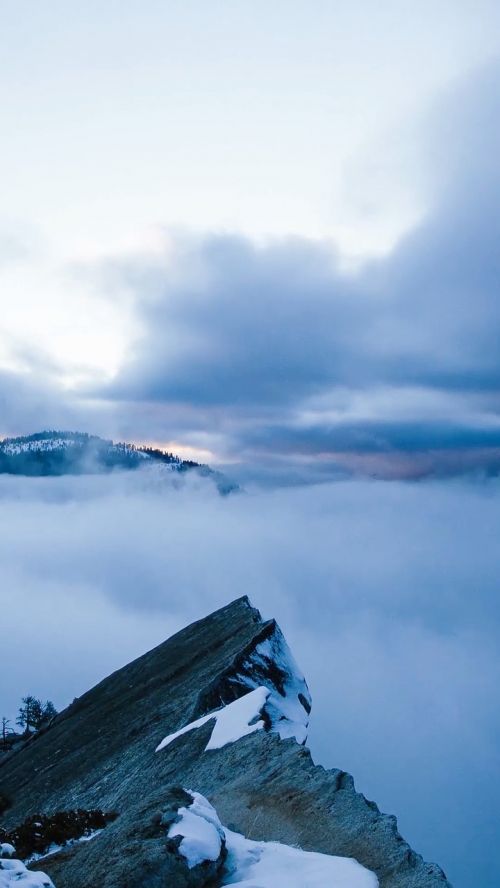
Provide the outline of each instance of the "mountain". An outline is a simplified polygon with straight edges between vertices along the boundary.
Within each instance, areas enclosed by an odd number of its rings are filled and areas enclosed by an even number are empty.
[[[118,443],[85,433],[68,431],[44,431],[27,436],[2,439],[0,443],[0,474],[9,474],[31,476],[51,476],[104,473],[116,470],[135,470],[148,465],[156,465],[175,473],[194,472],[199,475],[210,477],[216,484],[220,492],[225,494],[237,489],[236,485],[223,475],[207,466],[190,460],[184,460],[172,453],[149,447]]]
[[[312,702],[307,684],[275,620],[264,621],[245,596],[190,626],[104,680],[73,703],[16,751],[0,757],[0,798],[4,799],[0,836],[5,855],[15,855],[14,844],[23,842],[24,861],[4,857],[0,877],[27,864],[31,873],[17,869],[24,884],[74,888],[198,888],[231,885],[289,888],[451,888],[440,867],[426,863],[399,835],[395,817],[385,815],[355,789],[352,777],[339,769],[328,771],[314,764],[306,744]]]

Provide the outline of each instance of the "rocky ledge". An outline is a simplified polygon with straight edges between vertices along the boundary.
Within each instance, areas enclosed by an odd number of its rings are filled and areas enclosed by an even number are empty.
[[[276,622],[263,620],[246,598],[241,598],[182,631],[100,683],[56,717],[48,728],[0,763],[0,791],[10,804],[0,819],[4,835],[15,835],[18,826],[36,813],[45,818],[77,809],[111,811],[114,815],[104,828],[48,849],[35,860],[17,861],[11,844],[0,862],[0,886],[9,886],[15,877],[27,885],[54,885],[58,888],[123,888],[136,884],[149,888],[240,884],[291,888],[332,886],[344,888],[445,888],[450,885],[441,869],[413,851],[398,832],[396,818],[382,814],[375,804],[356,791],[352,777],[339,769],[328,771],[314,764],[305,743],[312,702],[307,685]]]

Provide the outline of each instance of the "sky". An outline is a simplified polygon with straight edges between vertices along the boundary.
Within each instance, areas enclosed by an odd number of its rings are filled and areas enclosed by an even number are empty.
[[[62,426],[171,447],[219,464],[236,465],[242,477],[284,481],[323,479],[350,473],[395,477],[497,472],[500,459],[497,328],[498,118],[500,11],[496,2],[302,2],[164,2],[52,3],[2,2],[0,205],[0,370],[1,436]]]

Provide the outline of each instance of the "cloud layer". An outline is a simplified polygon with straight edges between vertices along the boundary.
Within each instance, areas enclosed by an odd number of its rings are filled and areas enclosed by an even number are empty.
[[[497,484],[438,483],[418,485],[353,482],[221,498],[206,484],[175,490],[145,472],[101,478],[0,479],[3,521],[0,542],[2,602],[2,661],[10,665],[0,673],[1,710],[13,715],[20,696],[31,692],[63,706],[94,682],[193,620],[241,594],[248,594],[265,616],[277,616],[308,679],[314,699],[311,744],[316,760],[354,772],[359,789],[399,816],[402,831],[421,853],[441,863],[456,886],[491,888],[498,883],[498,864],[491,851],[497,812],[496,786],[500,775],[498,707],[494,706],[500,674],[500,607],[498,597],[500,494]]]

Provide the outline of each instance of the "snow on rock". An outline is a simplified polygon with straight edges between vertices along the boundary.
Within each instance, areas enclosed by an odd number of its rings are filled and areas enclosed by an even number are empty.
[[[228,853],[222,885],[238,885],[247,888],[318,888],[376,888],[379,884],[375,875],[353,859],[306,851],[276,842],[255,842],[226,829],[225,833],[226,845]]]
[[[15,853],[15,849],[13,845],[9,843],[0,843],[0,858],[8,858],[13,857]]]
[[[123,443],[118,443],[85,433],[72,432],[60,433],[42,432],[31,436],[12,438],[6,438],[0,441],[0,453],[8,457],[18,457],[24,455],[59,453],[87,453],[88,456],[97,458],[116,457],[118,462],[125,457],[136,462],[152,462],[153,458],[150,453],[134,445]],[[182,461],[178,458],[172,456],[172,461],[177,468]]]
[[[50,438],[43,438],[34,440],[18,438],[12,439],[4,439],[0,444],[0,449],[7,455],[13,456],[25,453],[47,452],[64,449],[71,447],[82,447],[84,442],[73,439],[61,437],[54,437]]]
[[[215,725],[205,750],[219,748],[259,729],[278,733],[283,740],[293,738],[300,744],[306,743],[311,705],[311,698],[304,676],[298,667],[279,627],[273,622],[266,627],[266,635],[235,664],[233,669],[225,673],[210,686],[209,694],[202,703],[214,708],[163,739],[155,751],[160,751],[180,736],[203,725],[211,719],[215,719]],[[230,699],[225,705],[216,708],[216,702]]]
[[[223,827],[214,808],[203,796],[190,790],[186,790],[193,799],[192,805],[178,809],[179,820],[169,828],[168,837],[182,836],[178,850],[185,858],[190,869],[206,860],[217,861],[225,847],[227,854],[221,874],[221,885],[239,885],[243,888],[323,888],[377,888],[379,883],[375,875],[353,859],[306,851],[276,842],[255,842]]]
[[[222,851],[224,839],[224,831],[215,810],[205,797],[198,793],[187,790],[193,799],[192,805],[180,808],[178,812],[179,820],[171,826],[168,832],[168,838],[182,837],[179,847],[179,851],[186,860],[190,869],[206,860],[217,861]]]
[[[0,888],[14,888],[19,885],[23,888],[54,888],[53,882],[47,875],[41,872],[29,871],[21,860],[1,858],[0,861]]]
[[[311,698],[307,684],[303,675],[297,664],[279,627],[274,623],[273,632],[255,647],[242,662],[235,680],[250,687],[260,684],[270,687],[270,693],[264,710],[268,720],[267,729],[278,733],[282,739],[295,738],[299,744],[305,744],[311,708]]]
[[[101,828],[92,830],[88,833],[77,838],[70,839],[60,844],[52,842],[47,849],[43,853],[37,852],[33,853],[30,857],[26,859],[26,863],[29,864],[43,859],[80,843],[85,843],[91,840],[101,833],[104,829]]]
[[[264,727],[264,721],[260,716],[270,694],[269,688],[261,687],[257,688],[220,709],[207,714],[185,726],[176,732],[166,736],[156,748],[157,752],[164,748],[180,736],[203,725],[212,719],[215,719],[215,724],[205,750],[217,749],[237,740],[242,737]]]

